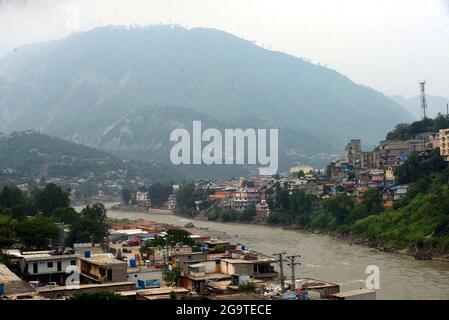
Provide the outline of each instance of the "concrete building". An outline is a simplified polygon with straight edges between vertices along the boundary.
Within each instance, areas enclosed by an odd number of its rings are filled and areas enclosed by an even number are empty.
[[[127,282],[127,263],[116,259],[113,255],[109,253],[103,254],[95,254],[90,257],[85,257],[79,258],[79,267],[81,275],[86,282],[91,283],[123,282]]]
[[[231,202],[231,206],[233,210],[242,211],[247,208],[250,208],[255,207],[256,204],[260,202],[261,198],[261,194],[258,189],[248,188],[243,188],[233,193],[233,194]]]
[[[360,168],[362,167],[363,159],[363,155],[361,145],[361,140],[359,139],[353,139],[346,145],[345,150],[345,161],[356,168]]]
[[[439,144],[441,158],[442,156],[445,161],[449,161],[449,129],[443,129],[439,130]]]
[[[221,273],[228,275],[246,275],[252,278],[259,279],[268,279],[277,277],[278,273],[274,269],[273,264],[277,263],[277,259],[273,257],[264,255],[260,253],[252,251],[236,250],[229,250],[230,256],[219,259],[219,268],[217,264],[215,271]]]
[[[0,286],[3,286],[0,295],[1,296],[3,295],[7,297],[11,295],[15,295],[27,293],[34,292],[34,289],[25,281],[21,279],[15,274],[7,268],[4,264],[0,264]]]
[[[137,191],[135,197],[136,197],[136,201],[139,206],[150,207],[151,207],[151,201],[150,197],[149,192],[143,192]]]
[[[136,267],[128,267],[127,272],[127,280],[136,284],[136,288],[140,289],[151,288],[160,288],[163,280],[163,272],[161,269],[157,269],[152,267],[144,266],[138,266]]]
[[[30,252],[22,253],[22,258],[20,261],[20,269],[25,278],[29,281],[38,281],[42,283],[52,282],[56,282],[60,284],[63,284],[68,275],[66,272],[67,267],[72,266],[76,266],[77,264],[78,255],[74,254],[66,255],[53,255],[49,253],[39,252],[34,253]]]
[[[412,140],[400,141],[384,141],[380,142],[379,147],[379,167],[384,168],[382,167],[397,166],[402,162],[406,160],[409,155],[416,152],[422,152],[427,150],[425,140],[421,139],[410,139]]]
[[[188,268],[189,264],[201,263],[202,262],[207,261],[207,253],[201,252],[194,252],[190,253],[179,253],[172,256],[172,268],[179,267],[183,273],[188,273]]]
[[[269,206],[266,201],[267,200],[260,200],[262,201],[255,206],[256,215],[256,219],[260,221],[266,220],[269,216],[270,212]]]

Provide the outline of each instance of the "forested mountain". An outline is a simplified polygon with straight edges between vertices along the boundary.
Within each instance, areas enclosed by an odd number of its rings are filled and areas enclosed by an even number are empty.
[[[338,152],[349,139],[360,138],[368,144],[377,143],[394,124],[412,120],[411,115],[395,102],[370,88],[357,84],[335,71],[283,53],[266,50],[248,41],[218,30],[201,28],[187,29],[179,27],[158,26],[141,28],[105,27],[72,35],[62,40],[21,47],[0,59],[0,130],[7,132],[33,129],[48,134],[112,152],[130,158],[158,160],[168,164],[169,132],[176,127],[190,127],[193,120],[203,119],[203,127],[248,128],[278,128],[281,142],[280,162],[283,169],[298,161],[305,164],[324,165],[332,153]]]

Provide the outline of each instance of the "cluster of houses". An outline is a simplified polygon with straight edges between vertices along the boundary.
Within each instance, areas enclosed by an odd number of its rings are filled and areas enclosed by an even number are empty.
[[[131,300],[144,300],[171,299],[173,294],[180,299],[208,298],[213,299],[229,299],[241,293],[241,286],[250,283],[255,288],[248,299],[305,299],[305,292],[308,299],[339,299],[340,285],[307,278],[290,279],[280,282],[279,273],[274,269],[279,259],[248,249],[244,245],[209,237],[191,234],[196,249],[182,243],[164,247],[158,246],[142,252],[142,245],[157,235],[163,237],[166,226],[155,222],[141,221],[126,226],[116,225],[111,229],[108,241],[102,244],[84,243],[61,251],[53,250],[25,252],[15,249],[3,250],[9,257],[14,267],[10,269],[0,263],[0,296],[4,299],[31,299],[36,300],[65,299],[79,293],[113,292]],[[175,283],[167,283],[163,273],[178,270],[179,275]],[[349,296],[358,298],[366,292],[356,292]],[[284,284],[284,290],[280,290],[280,283]]]
[[[410,154],[415,153],[426,155],[431,151],[438,148],[440,149],[440,155],[447,161],[449,161],[449,129],[444,129],[437,132],[431,132],[418,134],[414,135],[412,139],[404,140],[390,140],[382,141],[375,147],[373,151],[368,152],[362,151],[361,140],[357,139],[352,140],[346,145],[344,154],[342,158],[330,164],[330,183],[326,185],[334,192],[337,192],[336,188],[340,188],[340,190],[354,196],[360,202],[363,198],[363,193],[372,188],[376,188],[382,190],[383,202],[384,207],[391,208],[395,202],[403,198],[407,192],[409,184],[398,184],[396,180],[396,168],[409,158]]]

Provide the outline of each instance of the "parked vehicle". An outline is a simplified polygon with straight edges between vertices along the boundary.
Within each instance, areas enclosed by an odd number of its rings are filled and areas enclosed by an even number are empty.
[[[29,281],[28,283],[34,288],[41,286],[41,283],[38,281]]]

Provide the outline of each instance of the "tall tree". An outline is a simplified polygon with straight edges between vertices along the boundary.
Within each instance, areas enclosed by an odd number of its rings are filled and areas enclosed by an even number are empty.
[[[17,234],[19,238],[27,247],[32,248],[47,248],[50,243],[57,238],[59,231],[53,220],[42,215],[38,215],[33,217],[29,217],[18,223],[17,228]]]
[[[69,206],[70,202],[69,193],[65,191],[59,186],[53,183],[49,183],[44,189],[36,190],[34,193],[34,197],[35,203],[37,207],[42,213],[46,215],[50,215],[55,208],[64,208]]]
[[[125,188],[126,189],[122,189],[122,196],[123,202],[127,205],[129,204],[132,198],[132,193],[129,189]]]
[[[7,208],[12,208],[16,206],[22,205],[25,201],[25,196],[23,192],[18,188],[14,186],[4,186],[0,194],[0,207]]]
[[[10,246],[15,242],[16,238],[16,221],[10,217],[4,215],[0,215],[0,249],[5,248]]]

